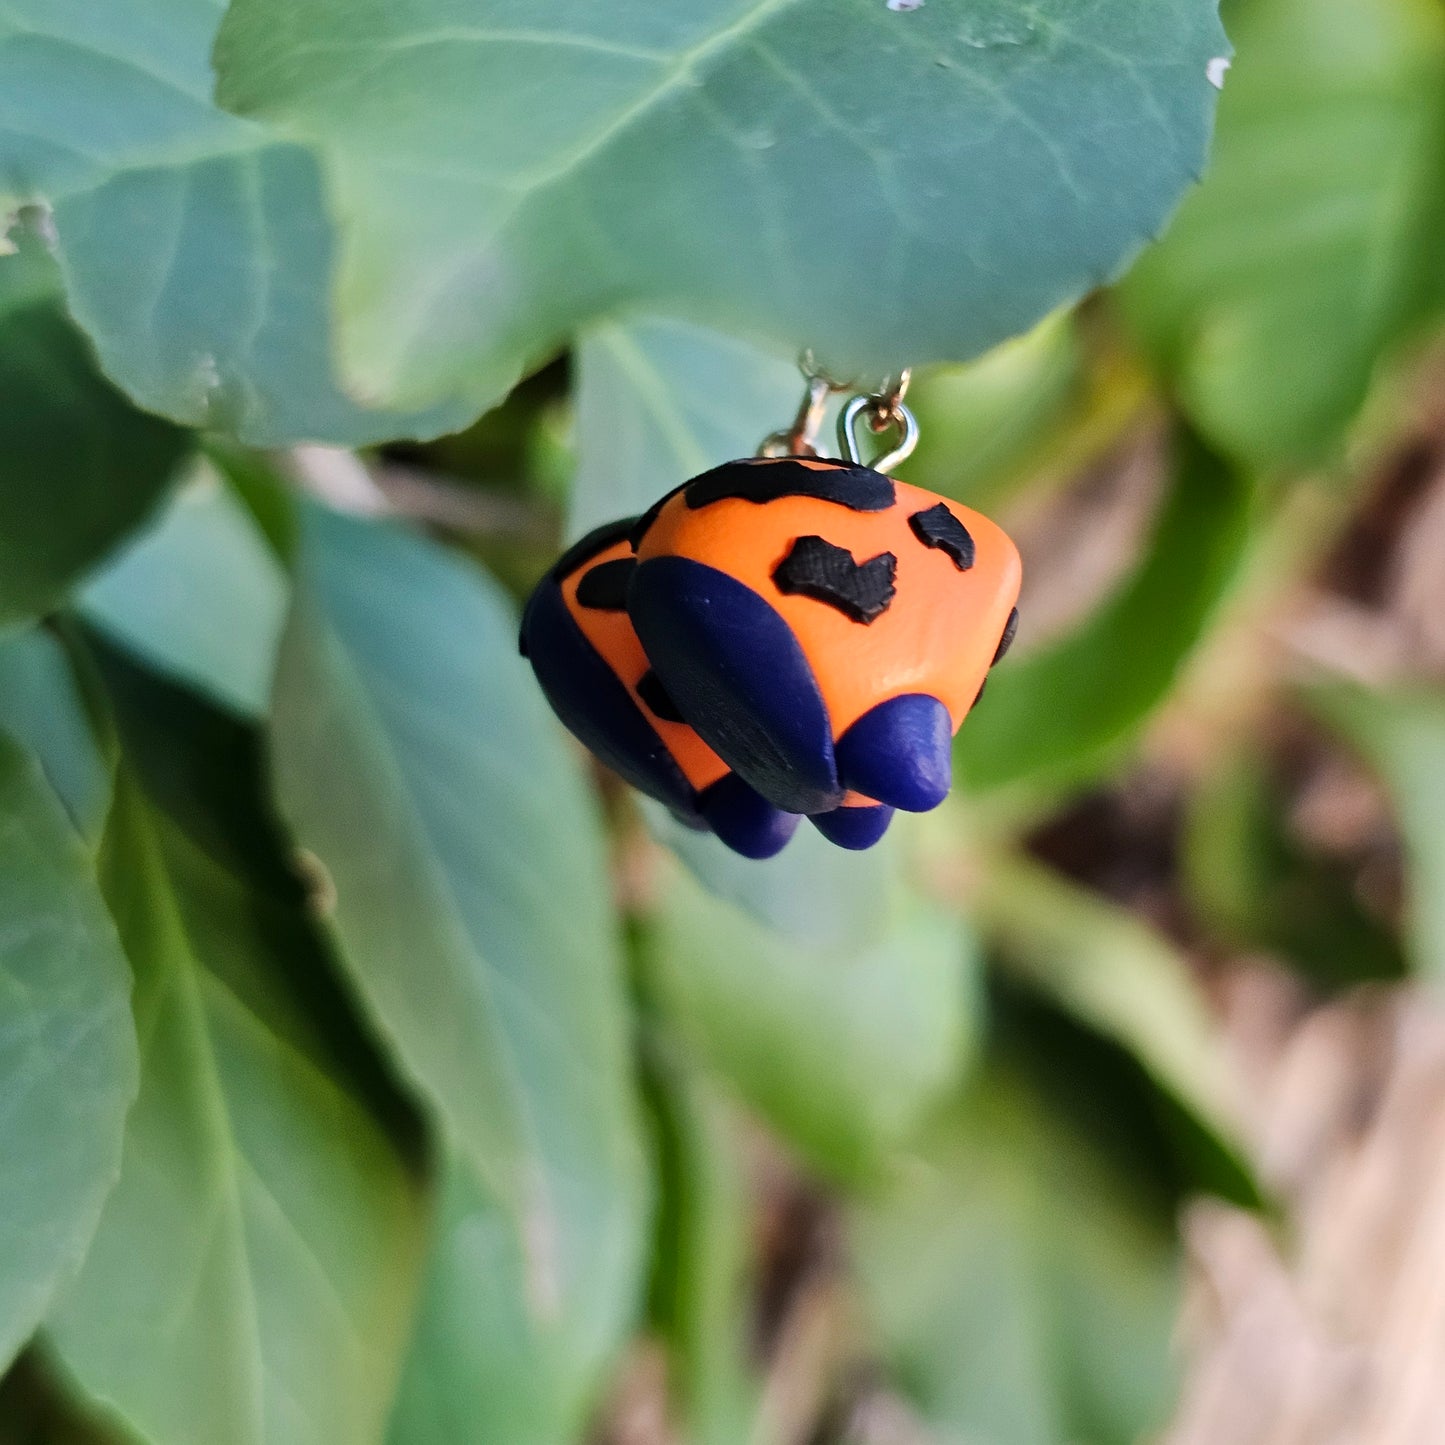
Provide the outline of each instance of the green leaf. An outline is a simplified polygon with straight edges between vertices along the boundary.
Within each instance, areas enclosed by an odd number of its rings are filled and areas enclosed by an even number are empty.
[[[901,900],[863,936],[807,942],[781,936],[679,873],[668,889],[644,940],[648,976],[662,1009],[683,1037],[785,1136],[824,1169],[849,1177],[865,1175],[913,1125],[926,1105],[956,1078],[970,1025],[971,937],[962,923],[916,900]]]
[[[1162,1424],[1175,1384],[1169,1349],[1178,1299],[1178,1250],[1169,1228],[1132,1194],[1128,1179],[1080,1133],[1063,1128],[1020,1075],[994,1065],[932,1129],[893,1193],[855,1214],[851,1238],[866,1311],[899,1383],[941,1440],[976,1441],[981,1445],[1129,1445]]]
[[[297,481],[287,463],[289,454],[255,451],[212,433],[205,438],[205,458],[217,471],[250,514],[252,522],[275,556],[288,563],[295,553],[299,521],[295,505]]]
[[[94,340],[106,370],[144,406],[191,425],[232,430],[261,445],[306,438],[362,443],[406,431],[435,435],[467,420],[464,407],[402,414],[376,410],[332,379],[330,301],[334,245],[316,158],[308,149],[214,108],[209,54],[222,7],[211,0],[113,0],[99,8],[17,0],[0,18],[0,210],[9,199],[49,202],[72,313]]]
[[[50,1322],[51,1342],[84,1391],[110,1407],[148,1445],[323,1445],[380,1440],[405,1343],[422,1244],[422,1207],[417,1182],[384,1133],[348,1088],[300,1002],[305,976],[321,967],[316,939],[297,910],[252,887],[202,852],[123,778],[103,851],[103,881],[135,973],[135,1011],[142,1042],[141,1091],[126,1128],[124,1165],[83,1270]]]
[[[498,395],[524,364],[584,323],[627,306],[677,313],[794,348],[809,344],[840,373],[978,353],[1109,275],[1154,232],[1202,165],[1215,100],[1205,70],[1227,48],[1211,0],[1047,0],[985,0],[963,14],[947,3],[898,12],[876,0],[701,0],[665,6],[494,5],[466,12],[442,0],[398,6],[337,0],[239,0],[229,9],[217,47],[221,103],[318,143],[345,229],[337,296],[345,368],[369,394],[428,401],[464,392],[480,403]]]
[[[734,1445],[757,1438],[750,1431],[759,1406],[760,1386],[749,1370],[754,1222],[749,1192],[742,1122],[711,1078],[694,1066],[660,1027],[654,1026],[647,1035],[648,1097],[652,1105],[660,1196],[655,1230],[656,1251],[651,1288],[651,1322],[669,1348],[671,1389],[692,1445]]]
[[[740,857],[711,834],[693,830],[678,822],[659,804],[643,799],[643,813],[654,836],[667,845],[712,895],[733,905],[782,939],[815,948],[846,947],[877,937],[890,916],[902,887],[904,855],[901,835],[909,829],[909,820],[897,819],[884,841],[863,853],[837,848],[810,826],[801,826],[782,854],[763,863]]]
[[[1445,756],[1445,697],[1437,691],[1416,690],[1375,693],[1345,684],[1313,689],[1308,699],[1317,715],[1357,749],[1383,782],[1393,803],[1405,847],[1409,897],[1406,947],[1416,971],[1431,979],[1445,978],[1445,775],[1440,764]]]
[[[990,676],[988,696],[960,731],[956,753],[959,775],[969,786],[980,790],[1028,779],[1068,780],[1096,765],[1163,699],[1233,578],[1245,543],[1254,491],[1244,477],[1186,437],[1180,445],[1171,486],[1142,560],[1117,591],[1078,628],[1035,652],[1011,658]]]
[[[1167,1120],[1199,1181],[1239,1203],[1257,1204],[1261,1196],[1242,1146],[1238,1103],[1219,1034],[1184,958],[1163,937],[1128,912],[1069,883],[1046,868],[1025,861],[995,859],[977,893],[974,917],[1007,968],[1087,1028],[1123,1047],[1136,1060],[1167,1102]]]
[[[49,611],[63,599],[76,578],[136,526],[157,503],[189,443],[183,432],[137,410],[98,373],[85,340],[63,312],[33,238],[23,236],[18,254],[0,255],[0,628]]]
[[[1196,425],[1223,450],[1258,465],[1313,462],[1333,451],[1361,402],[1381,351],[1418,312],[1424,289],[1439,271],[1438,210],[1445,198],[1445,14],[1430,0],[1238,0],[1226,12],[1239,55],[1221,103],[1215,159],[1204,186],[1188,201],[1162,244],[1144,258],[1123,288],[1127,313],[1165,368]]]
[[[646,1192],[630,1074],[616,923],[608,896],[600,828],[577,766],[516,649],[516,617],[477,569],[402,531],[313,510],[306,516],[294,611],[282,649],[275,702],[273,744],[280,803],[301,844],[317,857],[334,893],[333,923],[344,961],[377,1028],[444,1125],[471,1201],[483,1190],[505,1228],[508,1266],[476,1282],[483,1298],[465,1305],[529,1321],[528,1345],[499,1383],[462,1362],[414,1361],[412,1373],[445,1392],[464,1376],[472,1437],[512,1442],[521,1399],[546,1400],[538,1381],[569,1371],[569,1401],[590,1387],[628,1321],[639,1279]],[[438,1347],[467,1352],[466,1341],[443,1336]]]
[[[163,673],[184,682],[243,717],[256,718],[265,713],[287,608],[287,585],[281,567],[248,511],[208,467],[201,467],[154,524],[88,581],[77,603],[85,620]]]
[[[541,1329],[528,1307],[525,1273],[520,1266],[515,1229],[506,1212],[479,1186],[471,1169],[456,1163],[447,1171],[418,1325],[388,1435],[389,1445],[441,1445],[460,1440],[515,1445],[556,1445],[577,1435],[589,1401],[586,1385],[557,1334]]]
[[[111,797],[111,769],[97,744],[68,650],[56,636],[36,626],[0,639],[0,727],[32,753],[89,850],[97,849]]]
[[[443,1197],[418,1327],[388,1436],[389,1445],[452,1445],[460,1439],[480,1445],[567,1445],[582,1438],[597,1390],[600,1341],[586,1342],[555,1301],[539,1310],[534,1280],[518,1247],[515,1224],[470,1168],[454,1159],[444,1179]],[[630,1306],[634,1280],[618,1280],[613,1285],[624,1297],[615,1303]]]
[[[798,367],[773,353],[715,331],[680,321],[649,318],[596,326],[584,334],[577,349],[576,444],[579,460],[568,521],[568,535],[577,537],[604,523],[644,512],[657,499],[691,477],[733,458],[753,455],[766,434],[790,422],[804,387]]]
[[[130,979],[116,934],[96,886],[89,857],[36,760],[8,737],[0,733],[0,1063],[0,1260],[0,1371],[6,1367],[43,1317],[56,1290],[67,1283],[81,1263],[120,1165],[125,1114],[137,1088],[136,1040],[129,1007]]]
[[[898,470],[910,482],[984,511],[1015,483],[1032,479],[1056,442],[1064,420],[1084,401],[1086,376],[1084,348],[1072,315],[1060,313],[1046,319],[1031,331],[997,347],[970,364],[926,371],[916,378],[907,399],[920,424],[918,451]]]
[[[82,1412],[55,1380],[38,1350],[33,1350],[20,1359],[7,1375],[0,1379],[0,1445],[127,1445],[114,1430]]]

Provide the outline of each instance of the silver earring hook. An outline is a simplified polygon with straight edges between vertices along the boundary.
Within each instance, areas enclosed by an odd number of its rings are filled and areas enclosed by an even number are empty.
[[[825,378],[808,376],[806,392],[791,426],[769,434],[760,445],[758,455],[763,456],[817,456],[815,438],[822,423],[831,389]]]
[[[918,422],[903,402],[911,377],[911,369],[904,369],[886,379],[878,390],[853,397],[840,413],[838,424],[839,446],[843,456],[855,465],[868,465],[881,472],[899,464],[913,452],[919,438]],[[805,394],[791,426],[769,434],[760,445],[758,455],[768,457],[796,456],[817,457],[816,438],[831,395],[851,389],[852,383],[838,383],[817,367],[811,351],[803,351],[798,363],[806,384]],[[871,432],[878,435],[896,426],[900,434],[895,446],[871,462],[864,462],[857,438],[857,418],[866,413]]]

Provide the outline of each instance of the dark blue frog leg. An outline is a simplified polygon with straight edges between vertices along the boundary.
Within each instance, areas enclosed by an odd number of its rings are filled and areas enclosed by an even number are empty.
[[[688,558],[658,557],[639,563],[628,592],[628,611],[653,668],[688,721],[725,762],[770,803],[788,813],[823,812],[837,806],[843,796],[834,761],[831,725],[819,689],[800,645],[784,619],[762,597],[731,576]]]
[[[842,806],[828,813],[813,815],[810,820],[818,831],[832,843],[849,850],[865,850],[879,842],[886,832],[895,812],[894,807],[883,805],[870,806]]]
[[[951,785],[951,718],[943,703],[928,694],[905,694],[878,704],[855,722],[838,741],[836,751],[839,774],[845,787],[901,809],[917,812],[928,811],[943,802]]]
[[[523,649],[553,710],[568,729],[606,765],[641,791],[663,803],[683,818],[697,818],[696,794],[645,715],[638,708],[628,690],[595,651],[568,610],[558,583],[549,575],[535,590],[524,611],[521,634]]]
[[[800,821],[798,815],[784,812],[774,807],[733,772],[698,793],[698,805],[701,816],[722,842],[735,852],[751,859],[771,858],[781,851],[793,835]]]

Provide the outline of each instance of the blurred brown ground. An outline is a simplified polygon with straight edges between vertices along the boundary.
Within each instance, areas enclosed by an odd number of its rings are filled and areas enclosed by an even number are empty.
[[[1435,1445],[1445,1439],[1445,1093],[1445,1005],[1419,989],[1379,989],[1305,1012],[1299,986],[1273,966],[1237,965],[1223,986],[1227,1028],[1251,1103],[1246,1115],[1262,1175],[1284,1209],[1279,1225],[1210,1202],[1193,1205],[1185,1229],[1191,1262],[1181,1341],[1189,1367],[1182,1403],[1167,1445]]]

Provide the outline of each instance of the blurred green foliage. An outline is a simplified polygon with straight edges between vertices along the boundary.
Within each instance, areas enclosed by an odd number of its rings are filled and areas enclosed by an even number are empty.
[[[1211,0],[986,0],[967,8],[845,4],[343,4],[341,0],[116,0],[101,9],[21,0],[0,17],[0,1175],[0,1445],[572,1445],[605,1438],[607,1403],[655,1357],[670,1428],[691,1445],[864,1445],[849,1410],[871,1392],[895,1401],[940,1443],[1123,1445],[1161,1427],[1176,1395],[1181,1206],[1199,1193],[1265,1208],[1204,977],[1237,950],[1264,951],[1315,992],[1445,970],[1445,695],[1440,657],[1316,656],[1278,642],[1289,599],[1329,592],[1384,627],[1399,520],[1373,485],[1401,451],[1445,445],[1421,407],[1445,322],[1445,14],[1433,0],[1237,0],[1223,16],[1237,53],[1219,103],[1213,168],[1200,173],[1227,49]],[[958,740],[955,797],[859,856],[804,830],[776,861],[748,864],[590,771],[550,716],[516,647],[516,602],[564,539],[645,506],[692,473],[755,448],[797,405],[796,346],[864,375],[912,360],[924,441],[903,475],[1018,524],[1028,577],[1022,638]],[[1366,840],[1335,844],[1301,824],[1310,764],[1323,758],[1364,784],[1384,820]],[[1070,572],[1127,457],[1148,461],[1135,529],[1089,586]],[[1110,831],[1161,773],[1161,817]],[[1031,600],[1054,619],[1031,639]]]
[[[1379,358],[1414,334],[1440,300],[1439,180],[1445,160],[1445,16],[1431,0],[1267,0],[1241,0],[1224,12],[1238,54],[1225,91],[1209,183],[1187,201],[1164,243],[1142,260],[1122,290],[1127,316],[1172,380],[1182,406],[1206,435],[1228,453],[1261,469],[1327,461],[1359,408]]]

